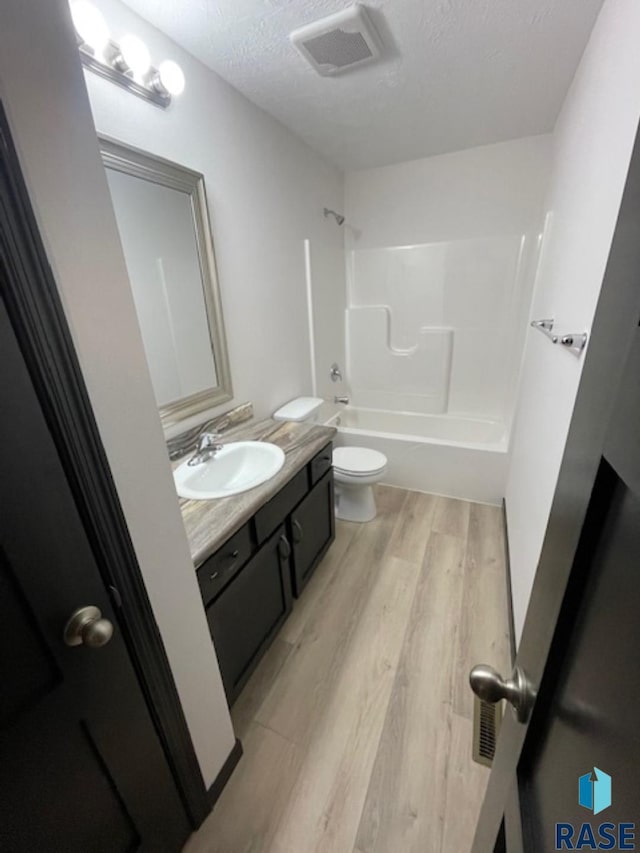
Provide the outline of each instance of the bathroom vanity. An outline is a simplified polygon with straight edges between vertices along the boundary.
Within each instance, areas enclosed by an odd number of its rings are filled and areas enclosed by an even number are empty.
[[[293,599],[300,595],[335,536],[332,448],[333,428],[300,423],[278,423],[268,420],[234,430],[233,439],[269,440],[285,451],[285,463],[278,474],[262,486],[228,498],[209,501],[180,501],[210,631],[215,647],[228,702],[232,704],[294,606]]]

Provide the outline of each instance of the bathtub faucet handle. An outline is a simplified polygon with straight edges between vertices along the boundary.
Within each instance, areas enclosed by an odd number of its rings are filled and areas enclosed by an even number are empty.
[[[340,368],[338,364],[335,362],[331,365],[329,375],[332,382],[342,381],[342,373]]]
[[[350,401],[349,397],[347,396],[334,396],[334,404],[341,404],[348,405]]]

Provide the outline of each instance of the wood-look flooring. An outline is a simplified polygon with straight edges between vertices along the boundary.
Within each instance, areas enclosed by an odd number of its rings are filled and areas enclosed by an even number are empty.
[[[486,661],[506,673],[510,668],[502,515],[498,508],[388,487],[377,487],[378,516],[373,522],[360,525],[337,522],[336,540],[231,712],[245,753],[210,817],[189,841],[184,853],[458,853],[469,852],[489,771],[471,761],[472,698],[466,677],[473,664]]]

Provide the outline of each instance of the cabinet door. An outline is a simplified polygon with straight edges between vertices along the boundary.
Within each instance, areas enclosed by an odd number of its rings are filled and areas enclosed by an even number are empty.
[[[319,481],[293,512],[290,517],[290,527],[293,546],[293,580],[294,594],[298,597],[311,576],[315,568],[333,540],[335,535],[333,470],[329,470]]]
[[[290,556],[291,550],[282,525],[270,538],[207,609],[207,618],[215,646],[224,686],[229,704],[233,702],[251,673],[270,644],[275,634],[292,609],[290,570]]]

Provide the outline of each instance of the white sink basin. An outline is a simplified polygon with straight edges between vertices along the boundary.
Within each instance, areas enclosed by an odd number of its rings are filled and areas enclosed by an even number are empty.
[[[174,472],[174,479],[178,495],[183,498],[205,500],[226,497],[244,492],[265,482],[275,475],[283,466],[286,456],[281,448],[271,443],[252,441],[240,441],[227,444],[208,461],[194,466],[189,466],[186,460]]]

